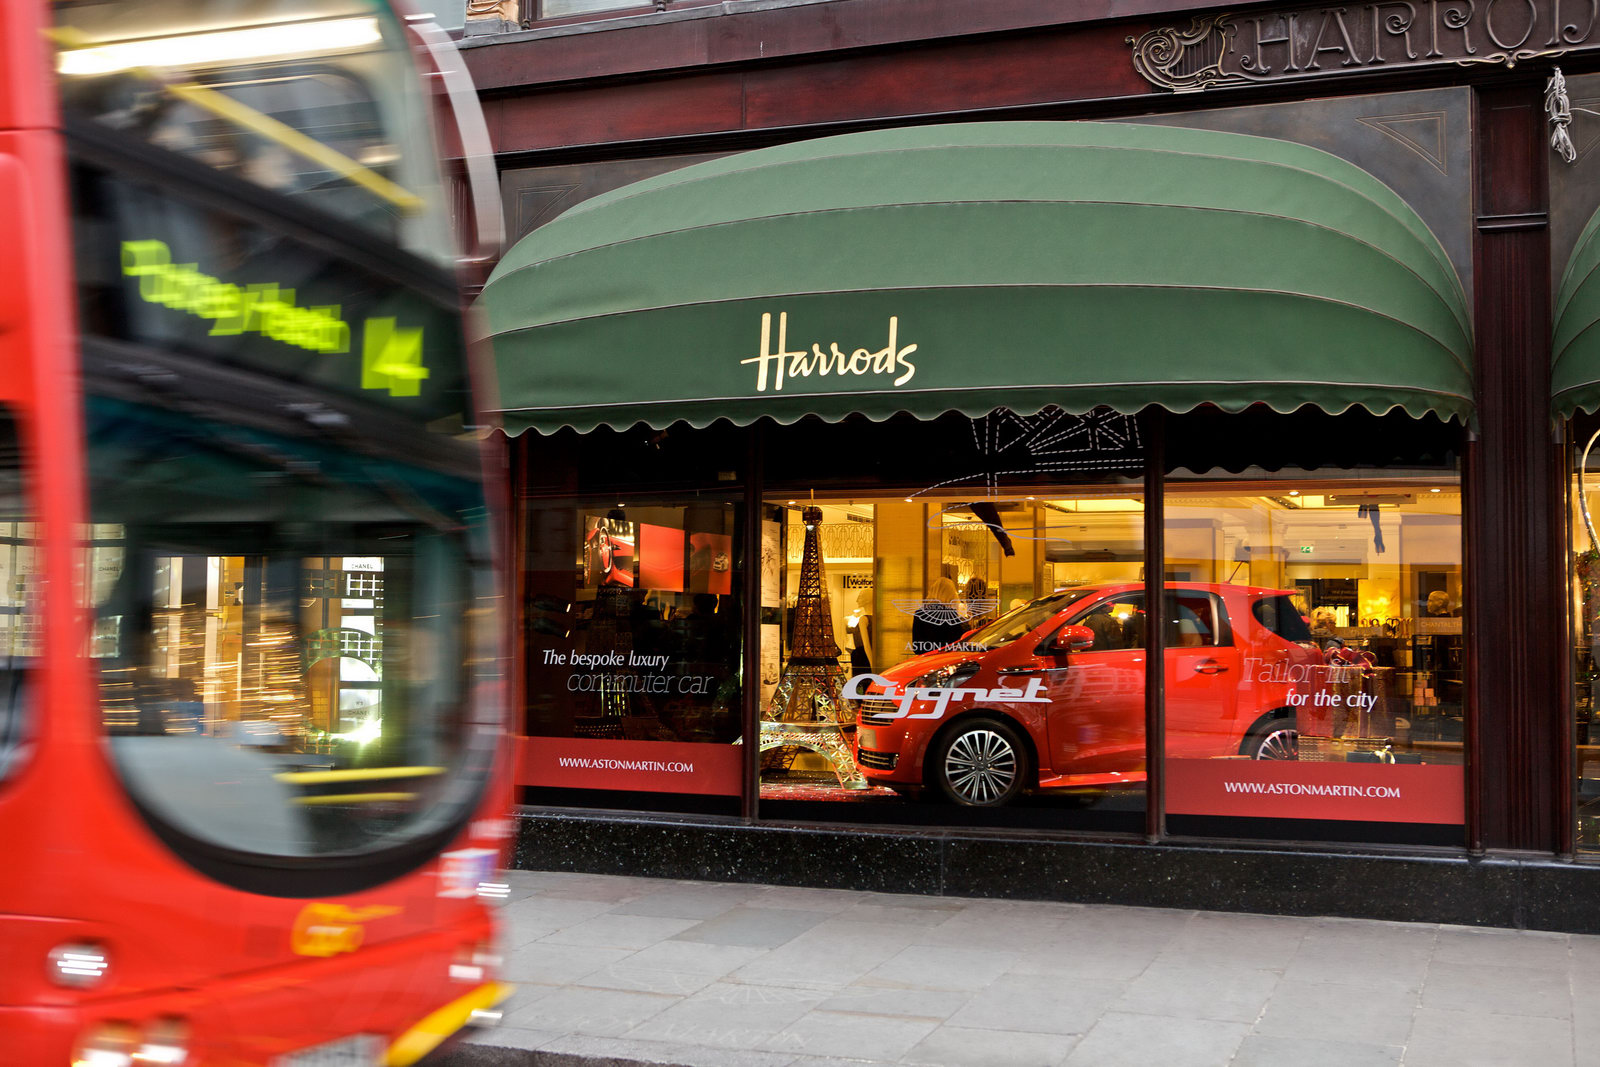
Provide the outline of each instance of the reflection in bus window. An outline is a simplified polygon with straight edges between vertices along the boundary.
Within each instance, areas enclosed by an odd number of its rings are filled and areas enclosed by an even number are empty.
[[[97,523],[90,547],[103,712],[117,766],[145,810],[187,837],[264,856],[297,856],[370,851],[429,832],[467,795],[473,728],[466,679],[484,611],[475,607],[485,573],[471,566],[483,536],[476,484],[372,454],[337,452],[310,438],[283,437],[118,401],[94,399],[89,404],[93,503]]]
[[[452,248],[436,161],[430,157],[406,158],[399,146],[429,144],[426,105],[398,24],[366,0],[241,0],[195,5],[182,0],[145,0],[137,4],[56,5],[58,64],[68,112],[352,222],[425,256],[444,259]]]

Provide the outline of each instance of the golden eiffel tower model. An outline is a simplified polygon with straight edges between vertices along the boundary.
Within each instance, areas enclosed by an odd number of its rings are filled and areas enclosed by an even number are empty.
[[[834,638],[829,599],[824,581],[820,537],[821,509],[813,505],[801,511],[805,530],[803,557],[793,621],[790,657],[782,672],[772,700],[764,712],[760,729],[760,751],[806,749],[825,757],[844,788],[863,789],[869,786],[858,768],[844,730],[855,722],[855,712],[839,697],[844,675],[838,664],[840,650]],[[775,757],[781,766],[788,764],[781,754]]]

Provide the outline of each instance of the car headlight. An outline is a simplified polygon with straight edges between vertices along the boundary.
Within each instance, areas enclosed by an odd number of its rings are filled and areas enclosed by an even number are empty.
[[[915,688],[949,688],[958,686],[975,676],[980,671],[980,665],[976,662],[968,661],[938,668],[919,676],[910,685]]]

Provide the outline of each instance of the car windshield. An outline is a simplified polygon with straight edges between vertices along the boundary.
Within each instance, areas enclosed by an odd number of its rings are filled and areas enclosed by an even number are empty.
[[[988,650],[1004,646],[1033,631],[1065,607],[1091,592],[1088,588],[1076,588],[1057,591],[1016,607],[980,629],[962,639],[961,647]]]

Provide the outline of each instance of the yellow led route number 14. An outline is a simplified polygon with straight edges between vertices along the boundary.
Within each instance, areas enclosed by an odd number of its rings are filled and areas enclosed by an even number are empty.
[[[211,336],[227,336],[255,333],[289,345],[324,354],[347,353],[350,349],[351,327],[342,319],[340,305],[301,307],[295,303],[295,291],[269,283],[239,286],[200,272],[195,264],[173,264],[169,247],[159,240],[123,241],[121,248],[122,274],[137,278],[140,297],[148,302],[182,311],[212,321]],[[430,375],[423,363],[423,329],[397,327],[393,317],[373,317],[363,321],[361,388],[386,390],[394,397],[420,396],[420,382]]]

